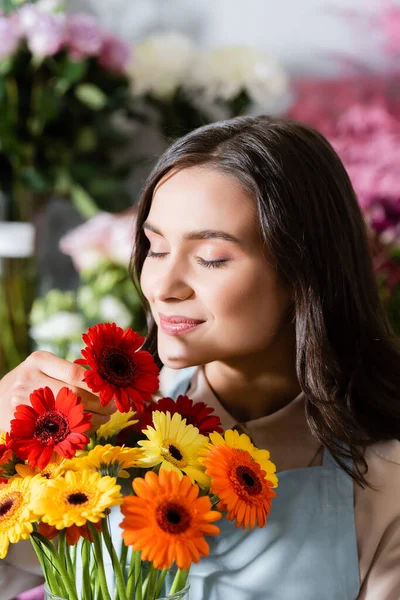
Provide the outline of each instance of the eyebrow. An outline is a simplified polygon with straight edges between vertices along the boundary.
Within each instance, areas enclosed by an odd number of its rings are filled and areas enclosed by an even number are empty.
[[[187,233],[182,237],[186,240],[208,240],[217,239],[234,243],[240,246],[242,245],[241,241],[236,237],[224,231],[220,230],[213,230],[207,229],[205,230],[195,230]],[[143,228],[163,237],[164,237],[160,230],[155,227],[150,222],[146,221],[143,225]]]

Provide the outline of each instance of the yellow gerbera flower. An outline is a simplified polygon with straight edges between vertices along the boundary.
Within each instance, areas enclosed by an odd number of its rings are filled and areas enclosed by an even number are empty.
[[[6,442],[6,433],[4,432],[0,432],[0,444],[5,444]]]
[[[111,415],[109,420],[105,423],[99,427],[99,428],[96,432],[97,439],[106,440],[114,437],[123,430],[138,422],[138,420],[133,418],[136,413],[132,410],[127,411],[129,412],[124,413],[117,411]]]
[[[259,463],[260,467],[266,474],[266,478],[272,483],[272,487],[275,488],[278,486],[278,479],[276,475],[276,465],[270,460],[270,452],[264,449],[259,449],[254,446],[249,437],[245,433],[240,434],[235,430],[226,430],[223,437],[221,434],[214,432],[210,434],[211,445],[209,443],[208,448],[219,445],[223,446],[225,445],[238,450],[247,451],[254,460]]]
[[[69,467],[68,465],[69,461],[61,456],[54,453],[53,458],[49,464],[42,470],[37,467],[32,468],[27,464],[17,464],[15,468],[16,468],[17,474],[21,477],[33,476],[38,475],[46,479],[53,479],[62,476]]]
[[[10,543],[16,543],[21,539],[27,539],[33,529],[32,523],[38,519],[38,515],[32,507],[31,502],[33,492],[33,477],[16,478],[0,489],[0,559],[5,558]]]
[[[72,470],[76,470],[75,467],[79,469],[87,469],[98,472],[103,476],[108,475],[112,477],[117,477],[128,478],[129,474],[125,469],[138,466],[138,461],[143,455],[143,451],[139,448],[130,448],[123,446],[114,446],[109,444],[105,445],[96,445],[86,456],[70,460]]]
[[[121,504],[122,498],[120,491],[120,485],[116,485],[116,479],[108,476],[102,477],[100,473],[84,470],[79,472],[67,471],[64,477],[50,480],[44,485],[36,485],[32,503],[34,510],[41,515],[42,521],[59,529],[63,529],[73,525],[82,526],[88,521],[95,523],[105,516],[107,508]]]
[[[181,479],[184,473],[190,477],[192,483],[198,482],[201,487],[207,487],[210,482],[209,478],[205,473],[205,468],[198,459],[207,446],[208,438],[200,434],[196,427],[186,424],[186,419],[183,419],[179,413],[172,415],[168,412],[153,411],[153,426],[142,431],[148,439],[137,441],[144,451],[144,456],[139,461],[139,466],[152,467],[160,464],[160,468],[169,471],[175,471]]]

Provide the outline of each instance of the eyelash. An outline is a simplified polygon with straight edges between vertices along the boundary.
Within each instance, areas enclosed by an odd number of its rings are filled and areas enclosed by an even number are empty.
[[[200,257],[196,257],[196,261],[202,266],[206,268],[223,268],[227,266],[227,260],[206,261]],[[149,250],[147,254],[147,257],[154,258],[161,258],[165,257],[168,253],[155,253],[150,250]]]

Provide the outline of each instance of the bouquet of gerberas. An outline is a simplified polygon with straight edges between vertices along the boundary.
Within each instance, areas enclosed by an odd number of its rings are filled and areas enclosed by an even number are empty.
[[[223,516],[242,527],[265,526],[278,481],[268,451],[255,448],[248,437],[233,430],[222,433],[219,420],[203,402],[195,403],[185,396],[151,401],[158,387],[158,371],[152,356],[141,348],[144,339],[131,329],[123,330],[114,324],[100,324],[92,327],[82,336],[86,346],[78,363],[87,366],[83,379],[104,406],[114,399],[117,410],[106,423],[93,431],[90,415],[72,390],[64,386],[56,395],[47,387],[32,391],[30,405],[18,405],[8,433],[4,434],[0,451],[0,472],[3,482],[0,492],[0,558],[5,558],[10,544],[30,538],[44,571],[47,597],[71,600],[148,600],[168,597],[185,598],[188,588],[188,574],[191,564],[210,552],[205,536],[216,536],[220,529],[214,524]],[[117,438],[134,426],[133,447],[119,443]],[[124,515],[119,529],[112,527],[113,515]],[[127,488],[116,482],[121,478],[133,480]]]

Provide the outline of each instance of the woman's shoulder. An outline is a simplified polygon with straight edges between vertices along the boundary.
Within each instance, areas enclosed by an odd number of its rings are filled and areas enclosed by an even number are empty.
[[[355,487],[355,493],[356,507],[365,514],[377,516],[379,522],[387,521],[386,523],[400,516],[400,504],[398,501],[400,494],[400,441],[396,440],[389,440],[372,444],[366,450],[365,454],[368,470],[365,476],[369,485],[363,488],[357,485]]]
[[[400,496],[400,443],[397,439],[372,444],[366,449],[365,456],[368,467],[366,478],[370,486],[362,487],[356,484],[354,489],[355,511],[355,519],[360,570],[361,590],[359,600],[369,598],[398,597],[390,594],[399,589],[400,581],[398,574],[398,561],[400,557],[400,504],[398,500]]]

